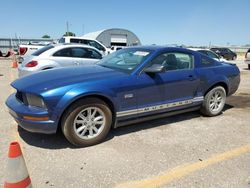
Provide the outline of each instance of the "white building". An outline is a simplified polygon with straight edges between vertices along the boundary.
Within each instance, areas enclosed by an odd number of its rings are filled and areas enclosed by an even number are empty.
[[[88,38],[97,40],[103,44],[107,47],[116,46],[132,46],[141,45],[141,43],[138,37],[132,32],[128,30],[119,28],[114,28],[110,29],[107,29],[99,31],[88,33],[82,36],[85,38]]]

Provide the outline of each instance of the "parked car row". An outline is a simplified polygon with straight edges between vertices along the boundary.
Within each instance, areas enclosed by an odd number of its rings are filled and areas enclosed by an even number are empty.
[[[91,63],[95,63],[96,62],[102,58],[102,54],[96,49],[92,47],[87,45],[77,44],[56,44],[52,45],[48,45],[38,50],[31,55],[30,56],[26,56],[21,59],[21,63],[18,67],[19,77],[39,71],[45,70],[62,67],[73,66],[79,66],[79,65],[83,66]]]
[[[81,37],[67,36],[63,36],[65,37],[60,38],[57,43],[63,43],[61,44],[68,43],[72,43],[83,44],[91,46],[99,50],[102,54],[104,56],[110,53],[111,51],[110,49],[106,48],[103,44],[98,41],[94,39],[90,39]],[[21,57],[25,56],[30,55],[39,49],[49,44],[47,43],[32,43],[30,44],[25,44],[19,45],[19,54]]]
[[[106,137],[110,129],[133,123],[190,111],[199,110],[206,116],[215,116],[221,113],[225,104],[226,98],[237,91],[240,81],[240,71],[236,65],[209,57],[206,51],[199,52],[183,48],[152,46],[139,46],[119,50],[105,57],[97,63],[84,66],[78,66],[42,71],[18,79],[10,85],[17,90],[5,101],[10,113],[21,127],[28,131],[49,134],[55,134],[60,128],[70,143],[79,146],[89,146],[102,142]],[[85,57],[87,61],[96,60],[102,56],[94,47],[71,45],[51,45],[43,48],[34,53],[31,59],[24,60],[20,69],[38,68],[43,69],[55,64],[66,64]]]

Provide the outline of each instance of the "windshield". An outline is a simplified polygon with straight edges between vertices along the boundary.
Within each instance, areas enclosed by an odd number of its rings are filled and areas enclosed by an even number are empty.
[[[59,43],[65,43],[65,38],[60,38],[58,42]]]
[[[113,69],[122,71],[128,73],[130,73],[140,64],[150,55],[151,51],[147,50],[136,49],[132,48],[131,49],[127,48],[127,49],[120,50],[113,53],[107,56],[100,61],[99,61],[98,65],[106,67]]]

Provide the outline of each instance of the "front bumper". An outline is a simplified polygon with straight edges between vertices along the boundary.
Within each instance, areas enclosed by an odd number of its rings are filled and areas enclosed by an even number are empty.
[[[9,110],[10,113],[18,124],[20,126],[24,129],[30,132],[42,133],[47,134],[52,134],[56,133],[57,129],[57,124],[52,120],[30,120],[24,119],[24,116],[34,117],[37,118],[49,117],[49,114],[47,110],[35,107],[25,105],[21,102],[15,97],[15,92],[14,94],[10,95],[6,101],[6,105],[8,106]]]

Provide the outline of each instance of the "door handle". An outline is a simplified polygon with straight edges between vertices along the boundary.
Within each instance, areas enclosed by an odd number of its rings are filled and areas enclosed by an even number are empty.
[[[196,79],[195,78],[193,75],[189,75],[188,78],[188,80],[192,81]]]

